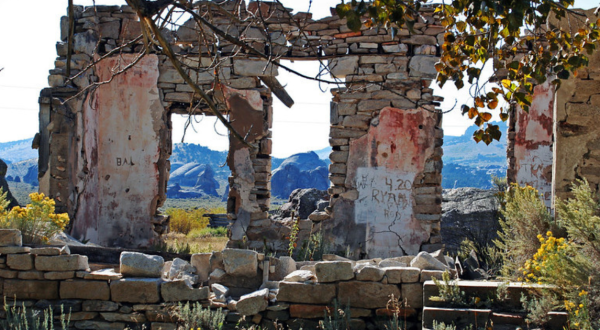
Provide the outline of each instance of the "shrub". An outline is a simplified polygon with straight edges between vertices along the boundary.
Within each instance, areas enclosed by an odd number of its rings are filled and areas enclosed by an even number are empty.
[[[3,308],[6,315],[6,320],[0,320],[0,328],[4,329],[21,330],[55,330],[54,322],[55,318],[59,319],[61,330],[65,330],[69,329],[68,325],[70,321],[71,316],[70,312],[65,315],[63,307],[61,304],[61,313],[59,317],[54,317],[52,306],[45,310],[27,310],[24,303],[20,306],[14,305],[12,306],[8,305],[5,296],[4,306]]]
[[[207,228],[199,229],[194,229],[187,234],[187,237],[192,239],[203,238],[222,237],[226,237],[227,235],[227,228],[225,227],[218,227],[214,228],[206,227]]]
[[[221,308],[214,311],[209,308],[204,309],[201,304],[197,302],[192,304],[188,302],[185,305],[179,304],[177,315],[183,325],[183,329],[204,329],[219,330],[223,328],[225,318],[225,314]]]
[[[203,215],[209,212],[205,209],[201,208],[197,209],[190,209],[190,210],[175,208],[170,208],[165,211],[170,217],[170,230],[173,232],[182,233],[187,235],[190,231],[202,229],[208,226],[209,221],[208,218],[203,217]]]
[[[550,226],[552,218],[538,192],[530,186],[520,187],[516,184],[512,184],[510,188],[505,195],[505,204],[501,212],[503,218],[499,222],[501,229],[498,233],[499,238],[493,242],[503,252],[502,257],[502,268],[501,272],[505,277],[516,279],[519,275],[519,270],[530,256],[534,255],[540,245],[537,234],[546,232]]]
[[[55,214],[55,202],[41,193],[30,193],[31,204],[24,207],[17,206],[7,212],[5,206],[0,209],[0,228],[10,228],[19,229],[23,236],[24,243],[46,243],[50,237],[59,232],[63,231],[69,222],[69,218],[66,213],[60,214]],[[0,195],[0,206],[5,204],[5,199]]]

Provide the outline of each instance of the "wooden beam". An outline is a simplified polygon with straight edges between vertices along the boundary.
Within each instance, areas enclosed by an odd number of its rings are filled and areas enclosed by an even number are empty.
[[[260,76],[260,80],[267,85],[280,101],[289,108],[293,107],[294,101],[284,88],[279,82],[276,77],[272,76]]]

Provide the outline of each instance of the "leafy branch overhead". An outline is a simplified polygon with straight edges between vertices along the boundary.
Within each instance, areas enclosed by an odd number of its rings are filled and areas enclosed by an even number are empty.
[[[441,46],[441,59],[436,65],[438,86],[442,87],[451,80],[459,90],[465,87],[465,81],[469,81],[473,104],[461,106],[461,110],[480,128],[474,132],[474,139],[489,144],[493,139],[499,140],[501,135],[498,126],[490,123],[492,112],[497,111],[503,121],[507,121],[510,110],[518,106],[527,113],[532,103],[535,85],[544,83],[548,78],[557,88],[562,80],[577,75],[579,69],[587,66],[600,38],[600,20],[590,19],[584,13],[573,10],[574,0],[536,0],[526,1],[504,0],[455,0],[450,3],[443,3],[435,8],[444,28],[444,42]],[[370,2],[353,0],[336,6],[337,14],[347,19],[347,27],[354,31],[359,31],[363,25],[391,29],[394,36],[401,28],[413,33],[413,25],[423,22],[418,12],[425,0],[377,0]],[[483,81],[482,68],[490,59],[493,63],[493,78],[501,80],[500,86],[485,90],[487,81]],[[508,106],[499,106],[499,100],[505,100]]]

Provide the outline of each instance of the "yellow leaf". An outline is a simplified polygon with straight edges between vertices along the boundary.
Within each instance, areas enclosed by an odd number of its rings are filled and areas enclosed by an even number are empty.
[[[468,112],[468,115],[469,119],[472,119],[478,115],[479,113],[477,109],[473,107],[471,107]]]
[[[489,121],[492,117],[492,115],[490,113],[486,112],[478,114],[482,117],[481,118],[486,122]]]
[[[504,79],[503,79],[501,83],[502,83],[502,86],[508,89],[510,88],[512,82],[510,81],[512,80]]]

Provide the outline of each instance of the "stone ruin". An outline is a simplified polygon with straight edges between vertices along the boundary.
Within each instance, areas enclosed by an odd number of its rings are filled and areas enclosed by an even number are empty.
[[[345,251],[354,259],[406,255],[441,249],[440,220],[441,216],[442,118],[430,86],[444,32],[431,7],[423,7],[414,34],[402,29],[394,38],[389,31],[366,28],[352,33],[337,15],[314,21],[308,13],[294,13],[271,2],[251,2],[238,8],[244,16],[259,14],[266,19],[259,26],[234,23],[207,2],[197,2],[199,14],[211,14],[218,27],[226,27],[235,36],[279,60],[303,60],[326,61],[333,77],[346,79],[332,92],[330,140],[331,152],[329,206],[298,222],[301,240],[316,230],[324,230],[333,248]],[[57,43],[58,57],[49,77],[49,86],[40,95],[40,131],[34,143],[39,149],[40,190],[57,201],[57,211],[70,213],[73,236],[109,247],[148,247],[168,230],[168,218],[157,211],[164,202],[170,166],[172,114],[213,115],[183,80],[166,56],[152,52],[138,59],[143,44],[135,41],[142,31],[135,13],[127,6],[76,7],[74,42],[70,56],[73,81],[66,81],[68,18],[61,19],[61,41]],[[199,86],[212,93],[221,111],[252,148],[231,136],[228,163],[232,172],[227,207],[231,225],[229,246],[278,252],[287,250],[291,222],[269,218],[271,165],[272,94],[291,104],[289,97],[277,82],[278,66],[243,52],[235,45],[221,40],[219,44],[199,44],[196,21],[188,20],[176,30],[162,30],[183,63]],[[586,178],[596,192],[600,183],[600,136],[596,86],[598,53],[577,77],[569,79],[557,93],[550,84],[537,85],[530,113],[515,110],[510,117],[507,180],[537,187],[550,208],[555,198],[568,196],[569,185],[577,178]],[[113,77],[114,72],[135,62],[134,66]],[[208,56],[219,52],[217,67]],[[219,5],[233,11],[235,1]],[[88,86],[111,79],[110,83]]]
[[[263,15],[267,30],[251,25],[234,24],[220,11],[199,1],[197,10],[202,14],[210,13],[218,26],[229,28],[232,34],[260,49],[265,49],[277,59],[326,61],[334,77],[346,79],[332,90],[330,144],[332,148],[330,169],[329,208],[313,220],[300,219],[300,237],[307,237],[318,223],[338,249],[350,251],[352,258],[398,256],[436,250],[442,245],[440,236],[442,145],[441,113],[436,108],[441,98],[433,96],[430,84],[436,73],[433,65],[438,59],[438,46],[443,30],[431,7],[424,6],[414,34],[402,29],[395,37],[389,31],[364,28],[358,32],[351,32],[337,15],[314,21],[308,13],[291,14],[290,10],[269,2],[242,4],[242,15]],[[70,55],[72,74],[79,74],[70,82],[66,76],[68,17],[61,19],[61,41],[57,43],[58,57],[49,77],[50,88],[42,90],[40,100],[40,132],[35,142],[39,149],[40,190],[57,201],[57,211],[70,213],[73,236],[109,247],[148,247],[168,230],[168,219],[156,210],[164,203],[170,164],[172,114],[212,115],[164,55],[152,53],[138,59],[137,53],[145,46],[133,40],[141,34],[140,22],[129,6],[98,6],[93,8],[76,7],[73,50]],[[199,44],[196,22],[190,19],[177,29],[162,31],[184,64],[200,70],[190,70],[193,79],[206,91],[214,90],[213,96],[222,112],[252,148],[231,136],[228,163],[232,172],[227,209],[232,224],[229,246],[263,250],[267,241],[270,251],[287,250],[290,225],[269,218],[271,161],[272,93],[285,98],[285,91],[277,87],[278,66],[240,51],[238,47],[225,41],[209,46]],[[210,53],[216,51],[220,54],[217,70],[211,67]],[[236,2],[231,1],[218,5],[227,10],[233,10]],[[135,65],[116,76],[112,74],[135,61]],[[110,83],[87,87],[111,79]]]

